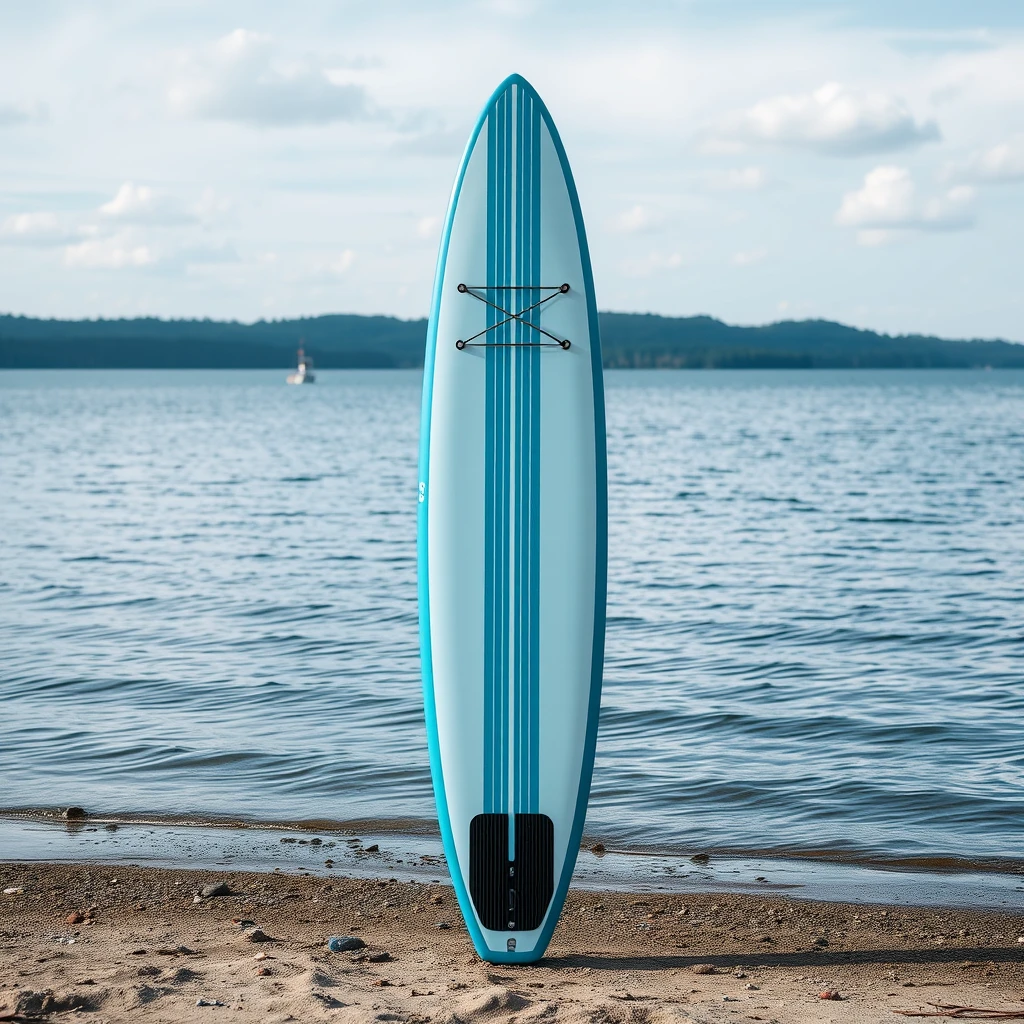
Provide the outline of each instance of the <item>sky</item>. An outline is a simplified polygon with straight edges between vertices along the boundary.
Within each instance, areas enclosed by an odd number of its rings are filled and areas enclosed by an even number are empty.
[[[560,130],[580,190],[601,309],[685,316],[707,314],[741,325],[820,317],[887,332],[1024,340],[1024,4],[1015,1],[648,0],[627,4],[598,0],[304,1],[300,4],[226,0],[38,0],[0,7],[0,311],[46,317],[203,317],[251,320],[350,312],[419,317],[427,312],[441,224],[463,148],[484,100],[507,73],[520,72],[538,88]]]

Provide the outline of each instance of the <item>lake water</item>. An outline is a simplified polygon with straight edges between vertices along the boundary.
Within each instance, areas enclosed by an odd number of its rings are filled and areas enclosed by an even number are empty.
[[[604,699],[588,834],[625,849],[722,850],[860,858],[1024,858],[1024,372],[625,371],[608,374],[610,540],[609,613]],[[290,820],[429,822],[434,816],[423,728],[418,655],[415,552],[419,373],[324,371],[314,387],[288,388],[278,372],[0,372],[0,809],[77,803],[96,811]]]

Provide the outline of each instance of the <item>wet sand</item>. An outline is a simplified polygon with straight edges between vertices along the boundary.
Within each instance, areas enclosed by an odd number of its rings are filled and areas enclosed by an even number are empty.
[[[1,888],[23,890],[0,895],[0,1012],[97,1022],[294,1021],[583,1022],[744,1021],[907,1021],[893,1010],[929,1009],[932,1002],[1024,1010],[1024,918],[1020,914],[811,902],[763,895],[572,892],[544,962],[515,968],[487,966],[474,955],[449,886],[423,882],[146,868],[32,863],[0,865]],[[352,952],[330,953],[325,946],[330,935],[355,935],[366,945]],[[225,881],[234,895],[195,898],[204,885]],[[254,924],[268,941],[251,942]],[[820,999],[827,990],[838,991],[841,999]]]

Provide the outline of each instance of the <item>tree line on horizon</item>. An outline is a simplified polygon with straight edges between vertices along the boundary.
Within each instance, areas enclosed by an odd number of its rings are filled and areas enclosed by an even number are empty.
[[[135,319],[60,320],[0,315],[0,368],[135,368],[158,369],[284,368],[294,365],[296,350],[302,345],[319,368],[421,368],[427,320],[402,320],[394,317],[336,314],[248,324],[235,321]],[[922,335],[892,336],[824,320],[784,321],[756,327],[733,326],[708,316],[674,318],[650,314],[604,312],[599,315],[604,364],[607,368],[985,368],[1024,367],[1024,345],[1002,340],[951,340]]]

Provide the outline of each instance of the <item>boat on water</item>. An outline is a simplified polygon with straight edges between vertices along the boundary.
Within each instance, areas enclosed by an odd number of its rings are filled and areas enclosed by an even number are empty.
[[[305,354],[303,348],[298,349],[298,361],[297,370],[287,377],[287,384],[311,384],[315,382],[315,376],[312,359]]]

